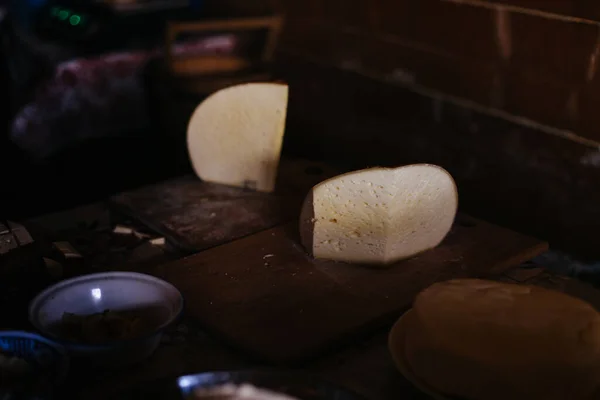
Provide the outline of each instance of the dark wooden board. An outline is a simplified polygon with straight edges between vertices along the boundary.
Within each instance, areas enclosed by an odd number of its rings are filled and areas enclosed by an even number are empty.
[[[200,321],[207,329],[238,348],[272,363],[293,364],[307,360],[363,334],[369,333],[392,322],[409,307],[416,293],[435,282],[456,277],[482,277],[503,272],[510,267],[530,259],[547,249],[547,243],[465,216],[460,216],[446,239],[439,247],[386,269],[372,269],[340,263],[312,261],[299,245],[296,223],[279,226],[153,269],[151,273],[170,281],[180,289],[186,298],[186,315]]]
[[[110,200],[111,207],[141,222],[162,235],[184,251],[197,252],[289,221],[297,217],[304,197],[311,187],[321,181],[339,172],[323,164],[300,159],[282,159],[278,174],[277,189],[275,193],[263,193],[222,185],[203,182],[195,176],[187,176],[148,186],[113,196]]]

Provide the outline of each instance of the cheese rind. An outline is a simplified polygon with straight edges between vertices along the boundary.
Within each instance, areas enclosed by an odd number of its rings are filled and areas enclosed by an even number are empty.
[[[417,164],[394,168],[372,168],[341,175],[325,181],[315,186],[305,201],[300,220],[302,242],[315,258],[375,265],[386,265],[412,256],[437,246],[449,232],[455,217],[458,201],[456,186],[450,174],[439,166],[426,164]]]
[[[206,181],[270,192],[274,191],[284,133],[288,98],[288,85],[273,83],[247,83],[226,88],[211,95],[196,108],[188,124],[187,141],[188,151],[193,168],[198,177]]]
[[[435,284],[421,292],[415,299],[410,317],[404,321],[404,341],[390,336],[390,350],[396,359],[405,357],[405,362],[417,378],[427,386],[443,394],[471,400],[537,399],[572,400],[596,399],[600,389],[600,314],[588,303],[562,293],[537,287],[474,279],[457,279]],[[401,330],[393,330],[394,335]]]

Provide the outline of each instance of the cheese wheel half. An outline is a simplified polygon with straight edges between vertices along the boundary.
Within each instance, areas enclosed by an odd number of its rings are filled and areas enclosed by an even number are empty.
[[[467,400],[526,400],[535,399],[558,400],[588,400],[597,399],[600,377],[600,314],[588,303],[562,293],[537,287],[474,279],[457,279],[435,284],[421,292],[415,299],[411,313],[404,326],[404,341],[390,339],[390,351],[396,356],[403,356],[412,373],[427,386],[443,394]]]
[[[198,177],[206,181],[268,192],[274,191],[284,133],[288,98],[288,85],[273,83],[249,83],[229,87],[212,94],[197,107],[188,124],[187,141],[188,151],[193,168]]]
[[[362,264],[384,265],[408,258],[437,246],[450,231],[457,211],[458,197],[455,182],[447,171],[438,166],[426,164],[416,164],[395,168],[372,168],[348,173],[332,178],[314,186],[304,202],[300,220],[300,233],[303,245],[315,258]]]

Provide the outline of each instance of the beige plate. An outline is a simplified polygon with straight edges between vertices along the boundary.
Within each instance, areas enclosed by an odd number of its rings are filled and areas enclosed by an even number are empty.
[[[389,349],[396,367],[405,378],[421,391],[435,400],[453,400],[448,397],[445,397],[421,382],[410,369],[408,363],[406,362],[404,354],[396,354],[390,349],[395,348],[404,349],[404,345],[398,346],[392,344],[396,341],[400,341],[404,342],[405,338],[405,325],[412,312],[412,308],[402,315],[392,328],[388,337],[388,349]]]

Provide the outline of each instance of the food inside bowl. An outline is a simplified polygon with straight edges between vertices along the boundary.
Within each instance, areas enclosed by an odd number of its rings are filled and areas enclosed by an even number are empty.
[[[58,332],[61,337],[70,341],[87,344],[100,344],[115,341],[127,340],[136,338],[150,332],[151,327],[147,320],[134,311],[120,311],[106,310],[102,312],[86,315],[81,315],[65,312],[59,325]]]
[[[231,383],[209,388],[197,388],[194,392],[194,398],[198,399],[207,400],[211,399],[218,400],[298,400],[285,394],[284,394],[261,388],[258,388],[250,384],[244,384],[238,385]]]

